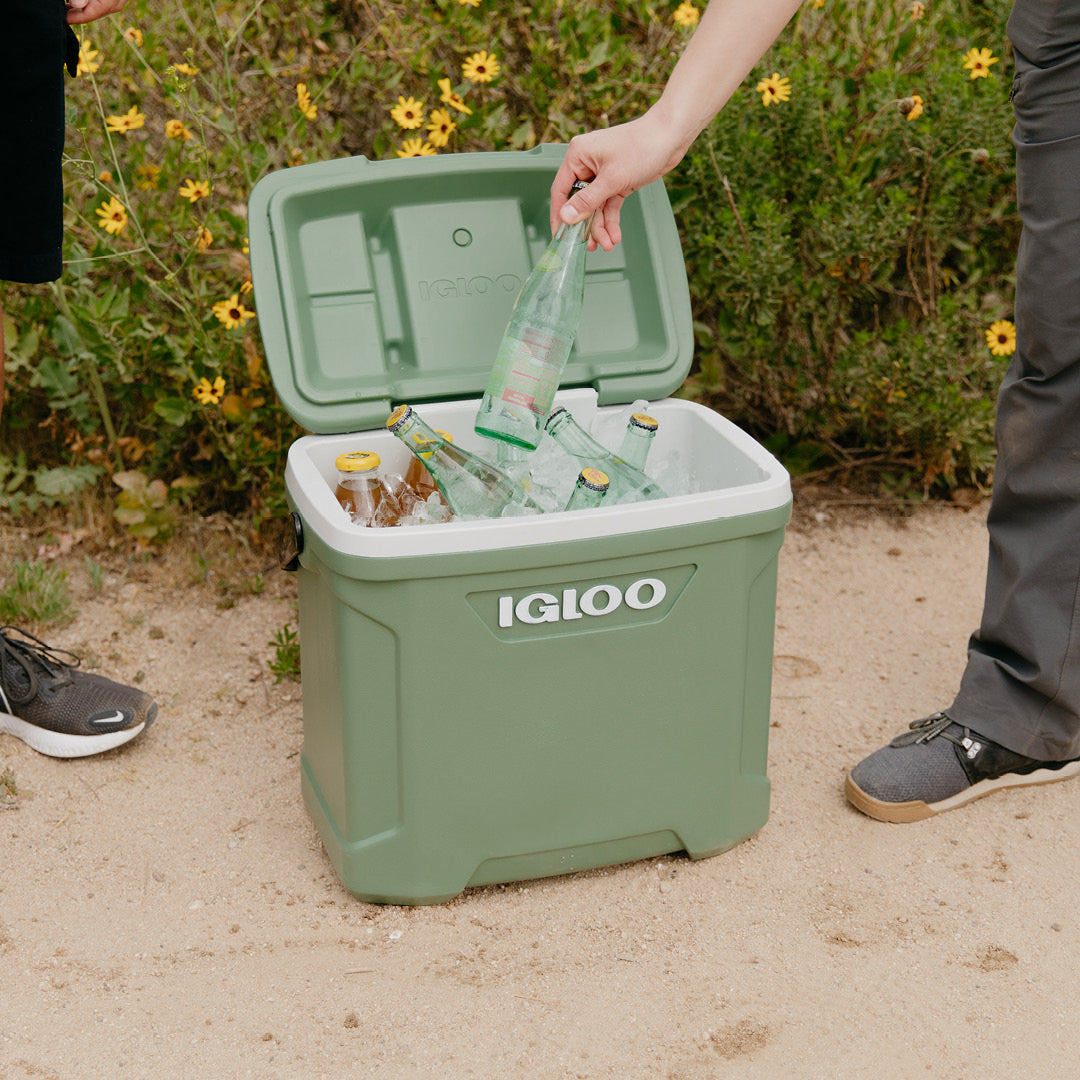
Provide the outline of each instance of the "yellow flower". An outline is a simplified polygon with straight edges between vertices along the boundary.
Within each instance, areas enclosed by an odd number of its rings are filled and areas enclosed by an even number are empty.
[[[449,78],[436,80],[440,90],[440,100],[445,104],[449,105],[457,111],[467,115],[471,115],[472,111],[457,94],[453,92],[451,82]]]
[[[213,305],[213,313],[227,329],[242,327],[247,321],[255,316],[255,312],[244,307],[239,298],[239,292],[231,296],[226,300],[220,301]]]
[[[501,71],[495,54],[484,50],[467,57],[462,66],[463,77],[470,81],[486,83],[491,81]]]
[[[115,197],[111,197],[108,201],[102,204],[95,210],[100,219],[99,225],[112,235],[119,236],[127,225],[128,219],[126,209]]]
[[[900,111],[905,114],[908,121],[916,120],[924,112],[924,100],[919,94],[913,94],[908,98],[903,100],[900,105]]]
[[[765,106],[789,100],[791,92],[790,80],[774,72],[772,76],[761,79],[754,90],[762,94],[762,102]]]
[[[808,0],[809,6],[815,9],[821,9],[824,5],[824,0]]]
[[[295,167],[304,164],[304,158],[302,150],[295,147],[290,149],[288,163],[289,167]]]
[[[193,389],[193,396],[203,405],[218,404],[225,391],[226,385],[225,381],[221,376],[217,376],[212,385],[207,378],[202,377]]]
[[[991,64],[998,62],[998,58],[994,57],[989,49],[981,49],[971,48],[964,56],[964,68],[971,71],[970,79],[985,78],[989,76],[989,68]]]
[[[250,273],[242,283],[239,290],[239,295],[245,295],[253,291],[253,285]]]
[[[423,122],[424,103],[410,97],[399,96],[397,105],[391,109],[391,116],[402,129],[412,129],[419,128]]]
[[[143,190],[150,190],[157,187],[157,181],[161,171],[161,167],[154,163],[143,163],[138,166],[136,172],[137,176],[136,183],[139,188]]]
[[[213,242],[213,234],[207,227],[200,227],[196,234],[194,245],[199,252],[203,253],[207,251]]]
[[[81,41],[76,72],[77,76],[96,73],[100,65],[96,62],[101,53],[92,47],[90,39]]]
[[[685,27],[691,27],[698,23],[700,14],[698,8],[688,0],[683,0],[673,14],[673,20],[678,24]]]
[[[190,203],[194,203],[200,199],[208,196],[211,190],[211,186],[208,181],[187,178],[179,188],[179,194],[183,197],[188,199]]]
[[[919,0],[915,0],[911,5],[910,11],[912,20],[915,21],[921,20],[924,16],[925,12],[925,5]]]
[[[307,88],[306,83],[301,82],[296,85],[297,100],[299,109],[304,116],[309,120],[314,120],[317,115],[317,107],[313,102]]]
[[[444,147],[448,144],[450,135],[456,127],[456,123],[452,119],[448,111],[437,109],[432,111],[428,125],[429,137],[431,144],[436,147]]]
[[[168,119],[165,124],[165,133],[167,138],[174,139],[188,140],[193,137],[192,133],[180,119]]]
[[[198,69],[184,62],[177,62],[172,65],[173,69],[183,75],[192,76],[198,74]]]
[[[463,6],[467,6],[478,7],[480,4],[480,0],[458,0],[459,4]]]
[[[139,112],[137,106],[133,106],[123,116],[111,115],[106,118],[106,127],[108,131],[115,133],[123,133],[143,127],[145,120],[145,115]]]
[[[1000,320],[993,323],[985,333],[987,344],[992,354],[999,356],[1007,356],[1014,353],[1016,346],[1016,332],[1014,324],[1008,320]]]
[[[103,183],[106,184],[112,183],[113,179],[112,173],[108,170],[102,170],[98,175],[98,180]]]
[[[396,152],[398,157],[404,158],[422,156],[431,156],[437,153],[430,143],[422,141],[420,137],[413,138],[404,140],[402,148]]]
[[[123,32],[123,38],[131,44],[137,47],[143,46],[143,35],[141,30],[136,27],[132,26],[127,28]]]

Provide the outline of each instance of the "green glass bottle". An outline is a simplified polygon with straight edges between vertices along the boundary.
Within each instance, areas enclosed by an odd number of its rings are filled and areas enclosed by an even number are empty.
[[[562,225],[519,292],[476,417],[475,431],[482,435],[532,450],[538,446],[544,431],[544,424],[567,363],[582,315],[586,253],[592,222],[592,215],[573,225]],[[588,185],[580,180],[573,185],[574,191]]]
[[[595,508],[600,506],[610,487],[610,480],[606,473],[598,469],[586,467],[579,474],[573,491],[565,507],[566,512]]]
[[[545,429],[565,451],[575,458],[607,473],[611,481],[606,503],[614,503],[654,500],[666,497],[666,493],[658,483],[643,472],[609,451],[578,425],[570,413],[562,406],[550,413]]]
[[[658,422],[652,417],[642,413],[635,413],[629,419],[622,443],[617,455],[637,469],[644,470],[651,445],[658,428]]]
[[[481,517],[500,517],[507,509],[532,510],[539,512],[540,508],[523,489],[495,465],[447,440],[422,420],[408,404],[396,408],[386,422],[386,427],[416,455],[421,457],[432,478],[454,514]]]

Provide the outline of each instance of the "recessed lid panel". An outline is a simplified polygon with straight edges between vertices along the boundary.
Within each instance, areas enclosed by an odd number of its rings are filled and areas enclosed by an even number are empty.
[[[299,424],[320,434],[380,427],[394,404],[476,397],[482,393],[519,289],[549,241],[549,188],[566,147],[546,145],[527,152],[453,154],[375,162],[359,157],[283,170],[265,177],[253,190],[249,208],[250,249],[259,323],[273,381],[284,406]],[[623,242],[611,254],[598,250],[588,256],[583,320],[561,385],[596,387],[602,403],[661,398],[679,388],[689,369],[693,348],[689,296],[677,230],[663,184],[658,181],[627,199],[622,211]]]

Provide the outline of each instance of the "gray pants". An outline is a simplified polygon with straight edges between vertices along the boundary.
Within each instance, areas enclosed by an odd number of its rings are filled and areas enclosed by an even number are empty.
[[[970,640],[967,667],[950,715],[958,722],[1019,753],[1046,761],[1080,756],[1080,0],[1017,0],[1007,27],[1017,56],[1013,90],[1018,196],[1023,228],[1016,268],[1015,318],[1018,347],[999,392],[996,434],[998,454],[989,520],[990,550],[984,609],[980,627]]]

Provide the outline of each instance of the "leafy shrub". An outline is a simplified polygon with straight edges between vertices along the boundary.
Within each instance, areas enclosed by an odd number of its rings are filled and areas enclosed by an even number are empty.
[[[1007,77],[972,77],[964,55],[974,47],[1002,56],[1006,2],[936,5],[915,20],[909,5],[830,5],[805,10],[692,150],[670,186],[679,211],[697,321],[698,367],[684,391],[737,417],[779,450],[795,470],[835,462],[903,471],[927,485],[979,481],[991,468],[993,400],[1004,362],[989,353],[985,333],[991,322],[1010,313],[1014,253],[1017,236]],[[775,72],[790,81],[790,99],[765,106],[755,85]]]
[[[82,75],[69,85],[66,268],[61,284],[8,290],[9,395],[0,452],[66,471],[73,484],[139,473],[147,496],[196,479],[195,506],[265,515],[281,509],[284,453],[300,432],[278,405],[266,372],[247,263],[246,202],[254,182],[271,170],[354,153],[374,157],[528,147],[634,117],[657,95],[691,29],[672,17],[688,5],[612,0],[536,0],[529,6],[450,0],[418,4],[357,0],[303,4],[134,0],[123,12],[82,28]],[[717,406],[773,444],[794,465],[842,460],[911,468],[928,483],[984,477],[990,463],[990,390],[1001,372],[981,341],[982,328],[1010,310],[1012,254],[1016,238],[1004,62],[976,81],[960,65],[966,48],[987,45],[1003,57],[1004,0],[935,6],[914,23],[906,1],[806,7],[669,181],[682,229],[695,306],[699,359],[685,392]],[[763,109],[754,85],[775,70],[791,78],[791,99]],[[141,507],[165,517],[127,524],[167,535],[170,505]],[[925,100],[923,115],[909,120],[898,108],[916,92]]]

